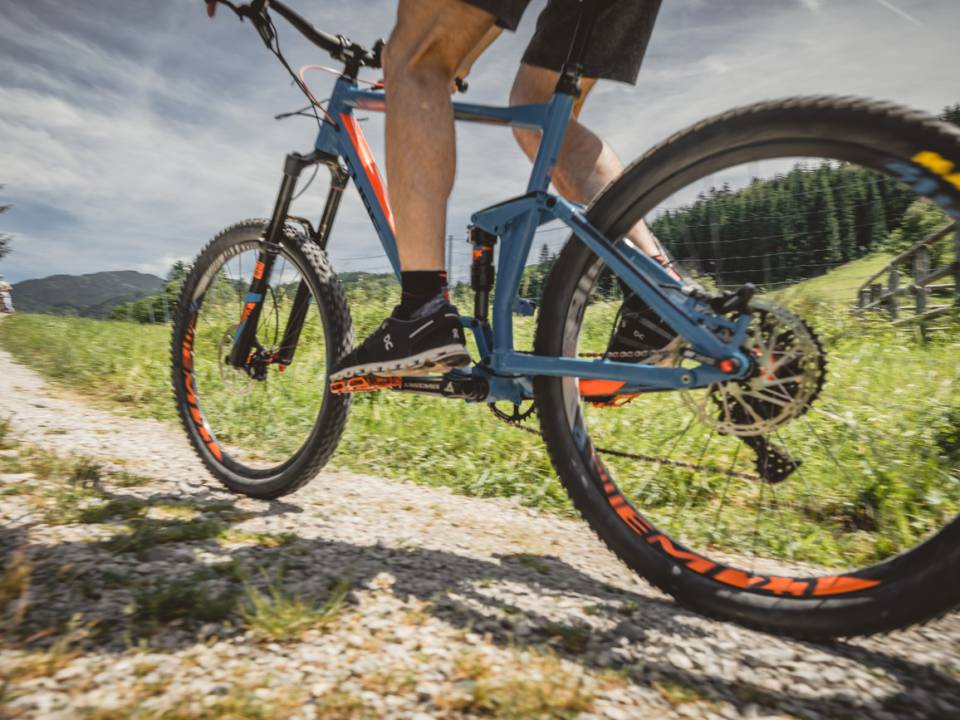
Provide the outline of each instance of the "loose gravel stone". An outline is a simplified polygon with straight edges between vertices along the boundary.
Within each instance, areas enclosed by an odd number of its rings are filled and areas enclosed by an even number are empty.
[[[295,494],[270,503],[231,495],[208,477],[176,426],[115,415],[55,390],[0,350],[0,417],[10,416],[14,438],[67,458],[87,457],[103,466],[103,501],[145,502],[156,528],[203,522],[237,531],[228,544],[213,536],[121,552],[110,544],[134,531],[121,516],[95,524],[52,525],[18,492],[0,496],[0,548],[5,558],[21,547],[30,563],[29,607],[18,636],[41,635],[22,647],[0,646],[0,666],[13,677],[8,693],[15,717],[65,720],[98,710],[120,716],[130,708],[187,715],[209,714],[235,696],[261,705],[265,716],[295,718],[347,715],[423,719],[483,713],[479,698],[495,697],[506,682],[553,699],[578,687],[587,699],[586,718],[685,717],[919,718],[960,716],[960,618],[956,614],[894,635],[824,645],[784,640],[690,614],[631,574],[600,545],[582,522],[538,514],[510,500],[466,498],[446,490],[339,472],[324,472]],[[343,580],[351,589],[341,610],[301,635],[273,641],[247,625],[247,587],[277,583],[287,597],[321,608],[334,583]],[[32,486],[44,481],[30,473],[0,474],[0,486]],[[190,596],[190,612],[164,610],[171,587]],[[32,659],[52,663],[48,674],[16,670]],[[122,471],[145,482],[128,486],[112,484],[112,473]],[[215,618],[214,598],[231,592],[234,604]],[[296,542],[277,547],[257,539],[293,534]]]

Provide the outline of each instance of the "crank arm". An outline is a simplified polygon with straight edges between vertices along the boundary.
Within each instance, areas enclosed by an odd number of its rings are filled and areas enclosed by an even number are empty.
[[[411,376],[407,377],[380,377],[372,375],[366,375],[330,382],[331,393],[342,394],[385,390],[473,401],[485,400],[489,392],[489,387],[485,379],[473,377],[456,378]]]

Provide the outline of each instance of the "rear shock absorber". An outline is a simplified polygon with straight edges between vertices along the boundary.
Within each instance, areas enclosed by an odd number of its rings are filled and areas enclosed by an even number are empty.
[[[489,304],[489,298],[495,282],[494,249],[498,237],[475,226],[470,226],[469,231],[469,241],[472,246],[471,287],[474,292],[474,318],[484,325],[488,322]]]

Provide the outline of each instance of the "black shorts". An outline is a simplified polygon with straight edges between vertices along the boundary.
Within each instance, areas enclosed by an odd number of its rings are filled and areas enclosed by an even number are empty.
[[[636,82],[662,0],[606,0],[596,20],[591,41],[583,59],[584,76],[592,78],[600,78],[632,83]],[[573,38],[580,5],[579,0],[548,0],[548,4],[539,16],[534,34],[522,58],[523,63],[553,70],[560,71],[569,51]],[[516,29],[529,0],[463,0],[494,15],[499,26],[512,30]]]

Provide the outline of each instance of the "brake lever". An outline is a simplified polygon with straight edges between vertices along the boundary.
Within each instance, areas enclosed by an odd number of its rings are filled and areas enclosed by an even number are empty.
[[[370,62],[368,66],[374,68],[382,68],[382,55],[386,44],[384,38],[379,38],[374,44],[370,52]]]

